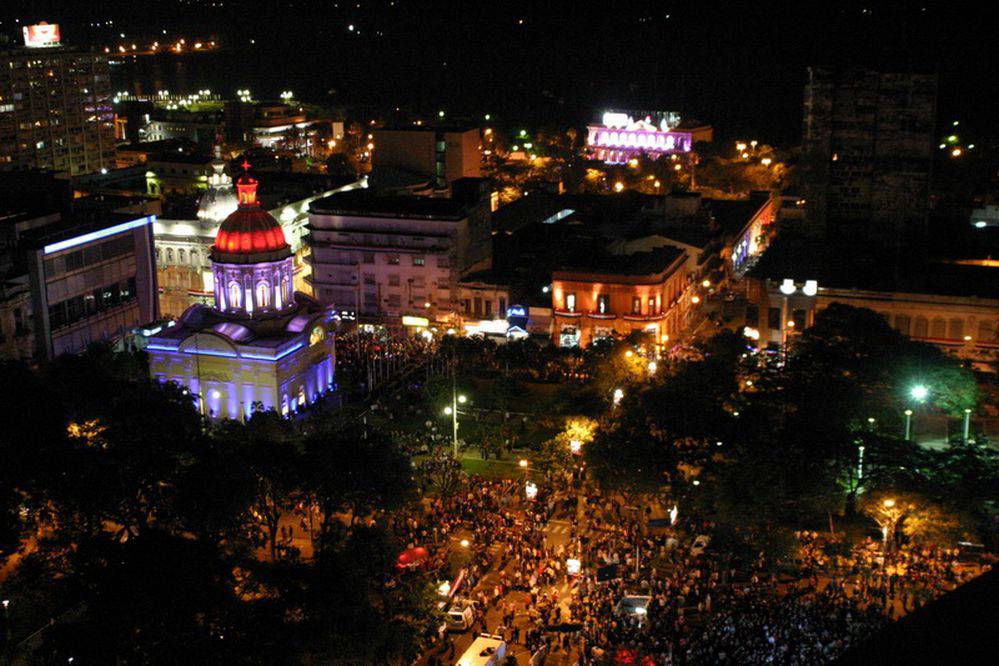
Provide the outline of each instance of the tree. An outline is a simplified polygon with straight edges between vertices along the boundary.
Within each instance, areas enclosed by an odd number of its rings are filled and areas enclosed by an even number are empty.
[[[391,439],[378,430],[367,428],[355,420],[348,420],[335,415],[322,418],[305,438],[303,463],[304,467],[303,488],[319,511],[320,519],[317,557],[323,557],[338,541],[337,536],[345,532],[337,514],[348,514],[351,525],[360,517],[368,515],[376,508],[391,511],[403,505],[412,498],[415,489],[410,462]]]
[[[582,454],[585,449],[594,439],[598,424],[596,420],[583,416],[566,417],[562,431],[552,438],[543,442],[537,459],[540,464],[551,469],[560,470],[569,469]]]
[[[292,513],[298,501],[301,488],[302,468],[300,450],[301,441],[292,423],[271,412],[256,412],[245,425],[234,421],[226,422],[215,438],[223,441],[248,477],[251,489],[248,503],[251,509],[246,516],[252,531],[263,533],[272,560],[277,558],[277,542],[281,517]]]

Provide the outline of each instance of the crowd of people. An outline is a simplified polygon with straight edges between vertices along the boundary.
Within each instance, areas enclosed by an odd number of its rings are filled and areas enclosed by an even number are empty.
[[[695,546],[697,535],[711,532],[711,525],[688,517],[669,527],[649,528],[648,517],[612,498],[590,493],[576,474],[546,475],[533,502],[525,499],[523,480],[467,479],[458,492],[423,502],[421,515],[410,515],[397,527],[411,546],[425,544],[440,552],[467,552],[462,596],[475,603],[474,633],[501,633],[507,641],[531,654],[543,653],[550,663],[742,664],[747,663],[806,664],[827,663],[889,622],[894,613],[909,611],[969,577],[954,560],[954,551],[904,547],[879,572],[876,542],[863,542],[846,556],[826,555],[817,533],[799,533],[798,575],[778,579],[762,558],[738,564],[718,553]],[[545,528],[554,517],[570,527],[566,542],[553,546]],[[427,663],[454,663],[455,643],[446,639],[442,650],[430,653]],[[642,611],[625,603],[626,598],[641,599]],[[580,560],[582,571],[569,570],[568,560]],[[913,594],[918,585],[926,590],[925,599]],[[432,566],[445,567],[441,557]]]

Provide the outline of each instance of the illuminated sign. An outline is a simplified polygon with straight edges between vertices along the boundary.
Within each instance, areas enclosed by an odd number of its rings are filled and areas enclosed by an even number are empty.
[[[527,316],[526,310],[523,306],[519,305],[511,305],[507,310],[507,317],[522,317]]]
[[[408,316],[402,316],[402,324],[405,326],[426,327],[429,325],[429,321],[426,317]]]
[[[26,47],[33,48],[46,48],[59,46],[61,38],[59,25],[42,22],[38,24],[25,26],[23,30],[24,43]]]

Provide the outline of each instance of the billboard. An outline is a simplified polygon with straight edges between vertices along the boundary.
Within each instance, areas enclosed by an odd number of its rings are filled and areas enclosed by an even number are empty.
[[[59,25],[42,22],[38,24],[25,26],[23,29],[24,43],[26,47],[33,48],[42,48],[59,46],[61,38]]]

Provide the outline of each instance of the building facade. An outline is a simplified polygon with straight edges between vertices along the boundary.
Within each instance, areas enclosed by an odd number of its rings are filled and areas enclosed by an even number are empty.
[[[811,325],[816,314],[834,302],[875,311],[896,330],[912,339],[933,344],[954,355],[972,362],[986,370],[999,358],[999,300],[986,298],[822,287],[815,280],[799,281],[789,278],[781,280],[751,279],[749,287],[750,307],[747,314],[747,326],[762,346],[778,347],[787,342],[788,338]]]
[[[331,311],[303,294],[293,292],[293,253],[277,220],[259,205],[256,180],[245,173],[237,182],[239,208],[221,224],[210,254],[214,306],[194,304],[177,320],[149,327],[145,348],[149,354],[151,374],[163,381],[174,381],[189,390],[206,417],[244,419],[255,411],[272,409],[286,415],[306,406],[334,388],[335,353]]]
[[[109,63],[106,55],[54,44],[0,50],[0,170],[49,169],[74,175],[109,169],[115,167],[115,116],[111,101],[111,87]]]
[[[95,222],[67,219],[26,232],[21,239],[27,267],[27,278],[30,291],[35,358],[50,359],[65,353],[79,353],[93,342],[118,339],[143,322],[159,318],[152,231],[155,216],[130,217],[115,215]]]
[[[553,342],[562,347],[585,346],[604,338],[624,337],[634,332],[643,332],[651,335],[655,344],[665,344],[682,330],[686,311],[689,306],[687,264],[685,252],[672,247],[663,247],[647,253],[615,257],[605,265],[585,270],[555,271],[552,277]]]
[[[445,189],[453,182],[462,178],[480,178],[482,154],[480,137],[478,128],[452,127],[415,126],[403,128],[376,128],[372,133],[374,147],[372,165],[374,171],[389,168],[424,176],[435,183],[436,189]]]
[[[611,164],[625,163],[642,155],[655,159],[665,155],[687,154],[693,149],[694,132],[676,129],[680,121],[679,114],[670,112],[647,113],[642,115],[626,112],[610,112],[603,113],[601,124],[588,125],[586,145],[595,159]]]
[[[308,244],[311,249],[312,284],[316,297],[323,302],[374,320],[396,319],[402,315],[424,316],[434,321],[454,314],[459,301],[458,283],[463,274],[490,267],[491,259],[488,198],[472,193],[469,199],[390,196],[381,196],[359,190],[316,200],[310,205]]]
[[[928,214],[930,173],[934,144],[934,127],[936,111],[937,77],[933,74],[897,73],[809,68],[804,97],[804,133],[802,150],[803,182],[809,220],[820,228],[832,228],[852,223],[883,237],[898,237],[923,230]]]

